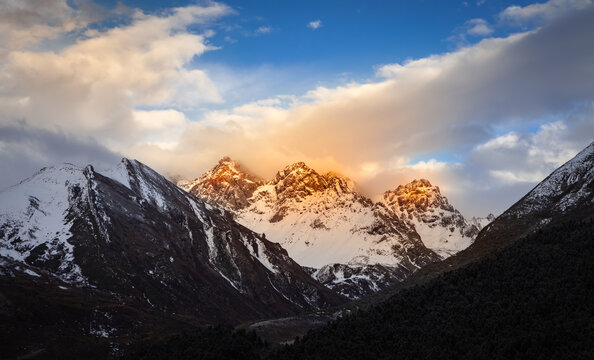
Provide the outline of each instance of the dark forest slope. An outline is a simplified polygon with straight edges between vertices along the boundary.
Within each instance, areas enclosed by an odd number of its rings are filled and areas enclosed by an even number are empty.
[[[425,284],[406,289],[379,305],[343,318],[310,332],[295,344],[275,351],[265,357],[271,350],[251,334],[213,329],[183,336],[161,345],[154,345],[130,357],[132,359],[177,359],[192,358],[225,359],[234,348],[233,358],[314,359],[547,359],[559,358],[590,359],[594,357],[594,222],[588,221],[570,222],[538,231],[503,250],[457,270],[446,273]],[[229,349],[218,354],[215,349]]]
[[[590,220],[582,223],[570,223],[540,231],[495,254],[455,271],[440,276],[427,284],[404,290],[384,303],[369,310],[346,317],[309,333],[293,346],[284,349],[273,357],[280,359],[326,359],[330,358],[351,359],[386,358],[411,359],[440,358],[463,359],[531,359],[556,358],[593,359],[594,353],[594,223]]]

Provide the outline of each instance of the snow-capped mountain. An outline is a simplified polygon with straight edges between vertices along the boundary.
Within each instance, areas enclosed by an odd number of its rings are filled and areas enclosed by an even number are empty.
[[[553,172],[517,202],[482,229],[470,247],[443,261],[426,267],[415,276],[419,278],[430,278],[441,272],[448,271],[465,265],[483,257],[492,254],[537,231],[544,230],[550,226],[562,226],[566,223],[594,219],[594,142]]]
[[[213,202],[234,213],[238,222],[259,233],[265,234],[267,239],[280,243],[301,266],[317,269],[311,274],[326,285],[350,297],[358,297],[378,290],[396,279],[402,280],[421,267],[440,258],[435,253],[424,246],[413,226],[403,221],[383,204],[374,202],[356,192],[354,181],[334,173],[320,174],[301,162],[293,164],[278,172],[274,178],[254,190],[250,187],[251,196],[244,207],[239,208],[221,201],[221,195],[211,193],[213,177],[220,169],[221,163],[232,169],[239,169],[225,158],[212,170],[193,182],[189,191],[207,202]],[[234,171],[233,180],[220,187],[229,189],[246,182],[238,181],[247,175]],[[246,193],[242,190],[230,190],[226,193]]]
[[[468,219],[468,222],[472,225],[476,226],[479,230],[485,227],[493,221],[497,217],[491,213],[484,217],[477,217],[473,216],[472,218]]]
[[[558,223],[567,220],[576,220],[591,217],[594,209],[594,142],[553,172],[526,195],[507,210],[490,224],[484,228],[477,238],[477,244],[473,247],[490,246],[496,243],[508,243],[544,227],[553,220]]]
[[[385,192],[382,200],[392,211],[409,224],[418,232],[425,246],[439,254],[444,259],[466,248],[471,244],[482,227],[485,220],[474,218],[474,222],[466,220],[459,211],[455,209],[441,193],[439,187],[431,185],[427,179],[419,179],[398,187],[394,190]]]
[[[340,303],[342,299],[314,280],[294,261],[280,245],[269,241],[235,222],[222,211],[206,204],[185,192],[148,167],[134,160],[123,159],[118,165],[106,170],[95,170],[92,166],[78,167],[70,164],[45,168],[19,184],[0,192],[0,277],[2,288],[15,279],[43,284],[54,284],[52,289],[94,289],[117,303],[135,303],[134,308],[172,312],[197,321],[238,321],[297,313]]]

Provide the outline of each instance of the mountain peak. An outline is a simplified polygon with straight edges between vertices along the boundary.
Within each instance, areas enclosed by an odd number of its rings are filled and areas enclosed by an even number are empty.
[[[323,191],[334,185],[335,181],[321,175],[307,165],[303,162],[298,162],[284,168],[284,169],[278,172],[273,180],[268,183],[275,187],[277,194],[282,195],[280,194],[302,197],[310,195],[314,193]]]
[[[303,162],[297,162],[290,165],[288,165],[282,170],[278,172],[288,175],[292,173],[306,173],[304,174],[314,173],[318,176],[318,173]]]
[[[398,186],[395,190],[386,192],[384,198],[396,199],[399,206],[411,207],[415,210],[424,211],[431,207],[451,207],[446,198],[441,195],[439,187],[433,185],[426,179],[415,179],[407,184]]]
[[[485,221],[468,222],[448,201],[446,197],[441,194],[439,187],[433,185],[426,179],[416,179],[405,185],[400,185],[394,190],[385,192],[383,198],[384,203],[401,218],[413,224],[426,246],[435,251],[443,258],[447,257],[469,246]]]
[[[194,195],[209,203],[221,206],[225,208],[238,209],[242,208],[248,205],[247,199],[251,196],[257,187],[264,184],[263,180],[252,174],[241,165],[226,155],[211,169],[195,180],[188,182],[178,182],[179,186]]]
[[[231,168],[236,168],[234,169],[241,168],[241,167],[238,162],[234,160],[230,157],[229,156],[225,156],[220,159],[215,167],[220,166],[225,166]]]

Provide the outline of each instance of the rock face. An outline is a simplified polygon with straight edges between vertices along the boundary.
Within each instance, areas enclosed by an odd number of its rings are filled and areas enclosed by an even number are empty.
[[[85,293],[81,289],[98,293],[91,302],[104,298],[100,303],[129,304],[139,311],[171,313],[195,323],[232,322],[291,314],[338,304],[343,300],[313,279],[295,262],[279,244],[271,242],[234,221],[229,213],[213,207],[184,192],[148,167],[134,160],[123,159],[117,166],[100,172],[91,166],[83,168],[72,165],[45,168],[30,178],[0,193],[0,265],[1,293],[18,279],[27,287],[39,286],[50,291]],[[130,321],[122,328],[116,312],[105,311],[100,328],[110,328],[107,338],[123,338],[138,321]],[[87,325],[81,324],[82,335],[92,336]],[[7,312],[13,316],[20,316],[15,306]]]
[[[419,179],[398,187],[394,190],[385,192],[382,200],[388,207],[404,221],[411,225],[419,234],[424,244],[443,258],[448,257],[468,247],[473,241],[482,226],[478,220],[474,223],[467,221],[459,211],[455,209],[441,193],[439,187],[431,185],[427,179]]]
[[[413,225],[401,219],[383,203],[377,203],[357,193],[354,181],[335,173],[320,174],[302,162],[298,162],[279,171],[274,178],[253,190],[249,189],[251,196],[243,207],[237,207],[232,203],[220,202],[220,194],[211,194],[210,178],[217,168],[207,172],[189,191],[207,202],[212,202],[234,213],[236,221],[257,232],[265,234],[267,239],[280,243],[300,265],[317,269],[313,276],[332,289],[352,298],[362,296],[378,290],[394,281],[400,281],[427,264],[439,260],[439,256],[424,245]],[[235,180],[227,183],[224,187],[241,187],[243,182]],[[240,179],[248,176],[240,173],[235,176]],[[231,191],[246,193],[241,189]]]

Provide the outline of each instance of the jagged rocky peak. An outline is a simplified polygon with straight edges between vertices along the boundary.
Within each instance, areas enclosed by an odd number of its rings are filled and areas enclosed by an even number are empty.
[[[405,185],[399,185],[394,191],[388,191],[384,194],[384,198],[389,206],[399,207],[401,211],[406,211],[410,213],[419,212],[424,212],[431,208],[442,208],[453,212],[454,208],[449,203],[447,199],[442,195],[438,186],[434,186],[426,179],[416,179]]]
[[[313,169],[308,166],[303,162],[298,162],[284,168],[283,170],[279,171],[269,184],[274,186],[276,192],[281,198],[283,194],[299,195],[303,197],[330,189],[334,190],[338,193],[345,193],[354,191],[355,186],[353,181],[334,172],[329,172],[323,175],[321,175]]]
[[[250,183],[263,183],[262,179],[254,175],[239,163],[233,160],[230,157],[226,156],[221,158],[215,167],[202,176],[202,178],[208,177],[212,182],[221,183],[227,183],[231,184],[243,181]]]
[[[177,183],[180,187],[207,202],[229,209],[241,209],[249,205],[248,199],[252,196],[255,190],[265,182],[262,179],[252,174],[240,164],[229,157],[223,157],[215,166],[200,177],[192,181]]]
[[[427,247],[436,252],[443,258],[447,257],[469,246],[480,231],[480,225],[467,221],[458,210],[451,205],[446,197],[441,194],[439,187],[432,185],[427,179],[417,179],[405,185],[400,185],[395,190],[384,192],[383,202],[402,219],[414,227]]]
[[[270,184],[275,186],[276,192],[280,194],[286,191],[295,192],[302,192],[310,194],[314,192],[326,189],[328,185],[326,179],[311,168],[307,166],[304,162],[298,162],[288,166],[278,172]]]

